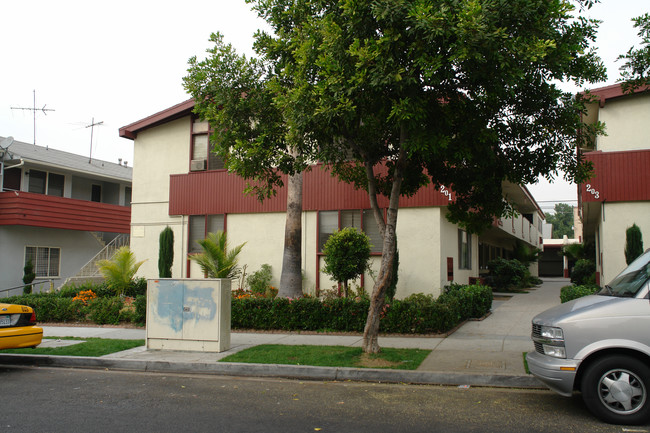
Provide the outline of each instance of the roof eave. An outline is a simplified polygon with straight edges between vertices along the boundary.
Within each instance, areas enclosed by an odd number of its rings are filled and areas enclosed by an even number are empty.
[[[190,113],[194,107],[195,103],[193,98],[183,102],[128,125],[119,129],[119,137],[135,140],[139,132],[146,129],[178,118],[186,115]]]

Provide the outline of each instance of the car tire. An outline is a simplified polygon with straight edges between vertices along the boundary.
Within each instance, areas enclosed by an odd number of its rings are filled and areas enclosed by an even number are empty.
[[[605,422],[615,424],[634,425],[643,424],[650,420],[650,368],[643,362],[633,357],[621,355],[610,355],[599,359],[589,365],[582,378],[581,387],[583,400],[588,409],[597,417]]]

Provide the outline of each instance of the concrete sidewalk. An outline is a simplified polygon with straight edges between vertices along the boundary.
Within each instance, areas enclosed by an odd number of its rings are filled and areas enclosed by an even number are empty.
[[[467,322],[446,338],[430,337],[379,337],[379,344],[383,347],[430,349],[431,353],[416,371],[243,364],[216,362],[224,357],[241,350],[261,344],[361,346],[362,336],[285,333],[248,333],[232,332],[231,337],[231,349],[221,353],[146,350],[142,347],[112,354],[100,358],[0,355],[0,364],[15,363],[75,367],[89,367],[153,371],[166,371],[253,376],[271,376],[326,380],[371,380],[375,381],[464,385],[532,387],[542,387],[541,383],[524,371],[523,353],[534,350],[530,337],[532,316],[560,303],[559,296],[561,286],[570,284],[567,279],[544,279],[544,284],[528,293],[495,295],[491,314],[482,320]],[[145,339],[145,330],[101,327],[44,326],[44,335],[128,339]]]

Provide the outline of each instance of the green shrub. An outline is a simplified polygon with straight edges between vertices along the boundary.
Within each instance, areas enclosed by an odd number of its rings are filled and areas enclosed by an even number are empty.
[[[581,259],[576,262],[573,269],[571,273],[571,282],[575,285],[584,285],[589,283],[593,283],[595,280],[594,274],[596,269],[595,264],[591,260]]]
[[[252,273],[247,277],[247,283],[252,293],[259,295],[266,295],[268,289],[269,289],[272,278],[272,267],[268,264],[263,264],[259,270]]]
[[[333,233],[328,239],[323,248],[325,265],[322,270],[340,284],[342,283],[344,288],[344,296],[348,297],[348,282],[357,278],[362,275],[367,267],[371,252],[370,239],[365,233],[358,231],[353,227],[347,227]]]
[[[117,297],[105,298],[97,298],[89,304],[89,319],[97,324],[118,324],[120,320],[120,311],[123,307],[123,302],[121,298],[116,296]]]
[[[125,292],[125,296],[135,297],[140,296],[146,295],[147,291],[147,279],[140,277],[142,278],[134,278],[130,283]]]
[[[22,280],[25,285],[23,289],[23,294],[31,294],[33,286],[31,284],[37,275],[34,272],[34,267],[32,261],[28,260],[24,267],[24,275]]]
[[[324,300],[308,297],[291,300],[284,298],[275,299],[251,297],[232,299],[232,329],[289,330],[323,330],[345,332],[363,332],[370,302],[367,298],[329,298]],[[381,316],[380,332],[393,333],[418,333],[425,334],[446,332],[468,318],[484,316],[491,309],[492,293],[491,288],[484,286],[460,286],[451,293],[445,293],[437,299],[430,295],[414,294],[403,300],[395,300],[386,304]]]
[[[146,295],[139,295],[135,297],[134,304],[135,310],[132,322],[139,324],[143,324],[146,323],[146,310],[147,302]]]
[[[26,305],[35,309],[37,322],[66,322],[83,320],[85,316],[85,312],[78,302],[73,302],[72,298],[59,296],[57,293],[37,293],[11,297],[7,298],[3,298],[3,302],[22,305]]]
[[[174,252],[173,248],[174,242],[174,237],[173,230],[168,226],[161,231],[159,238],[159,257],[158,262],[159,278],[172,278],[172,273],[171,268],[172,268]]]
[[[640,228],[636,224],[632,224],[634,225],[626,229],[626,240],[624,252],[626,261],[626,264],[630,264],[638,257],[643,254],[643,245],[642,234]]]
[[[570,286],[566,286],[561,288],[560,298],[562,303],[563,303],[582,297],[595,294],[601,289],[597,286],[589,285],[572,285]]]
[[[497,258],[488,263],[493,288],[500,290],[510,290],[522,288],[525,281],[526,275],[528,270],[526,266],[516,259],[508,260],[501,258]]]

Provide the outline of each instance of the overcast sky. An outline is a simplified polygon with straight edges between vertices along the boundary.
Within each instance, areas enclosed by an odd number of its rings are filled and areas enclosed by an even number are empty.
[[[209,46],[209,33],[220,31],[241,53],[252,54],[253,32],[265,25],[243,0],[189,0],[184,2],[124,0],[106,2],[59,0],[19,0],[0,3],[0,101],[0,136],[12,136],[17,140],[30,143],[34,141],[34,117],[32,111],[11,108],[32,108],[36,97],[36,107],[54,110],[36,113],[36,144],[85,155],[90,153],[91,121],[104,123],[93,128],[92,157],[115,162],[120,158],[133,163],[133,142],[119,137],[117,129],[188,99],[181,84],[190,56],[202,57]],[[603,0],[589,12],[592,17],[602,20],[597,44],[600,54],[608,68],[608,81],[596,87],[613,84],[619,76],[616,57],[639,42],[630,19],[650,11],[649,0]],[[552,201],[575,200],[575,187],[561,182],[551,186],[545,183],[528,187],[545,211],[553,207]]]

